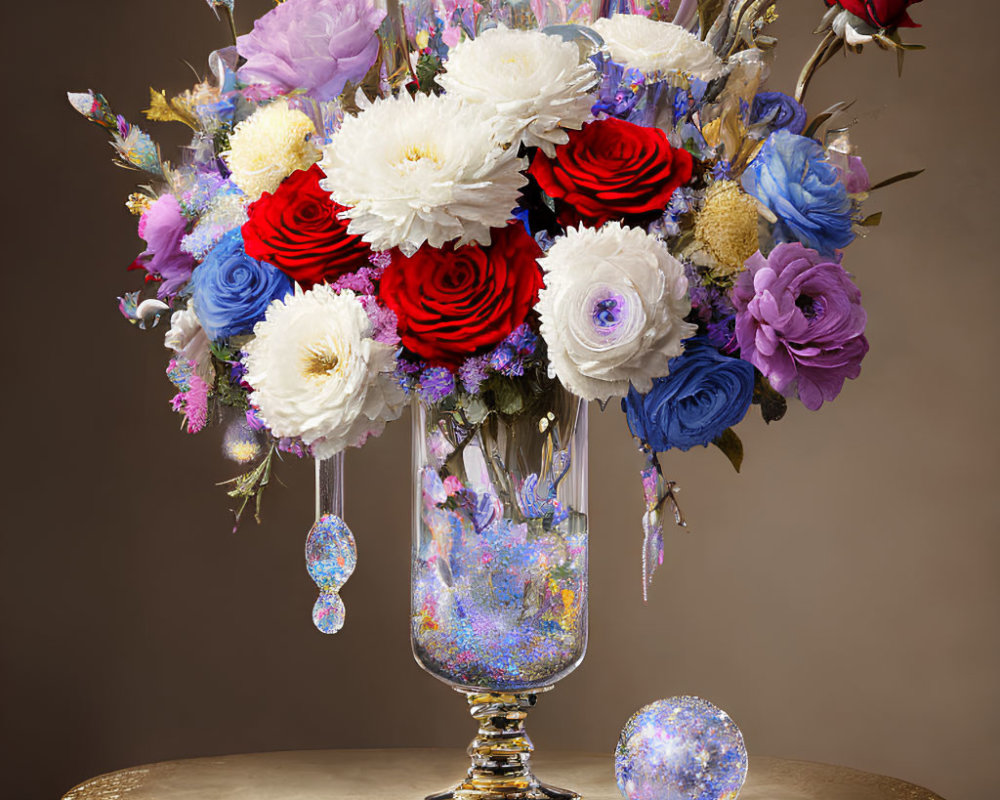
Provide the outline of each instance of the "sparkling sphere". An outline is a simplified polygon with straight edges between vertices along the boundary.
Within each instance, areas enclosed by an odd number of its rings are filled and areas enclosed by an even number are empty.
[[[615,761],[616,780],[620,791],[629,800],[736,800],[743,785],[747,770],[747,756],[742,734],[728,715],[710,702],[697,697],[683,696],[657,701],[642,708],[628,720],[617,745]]]

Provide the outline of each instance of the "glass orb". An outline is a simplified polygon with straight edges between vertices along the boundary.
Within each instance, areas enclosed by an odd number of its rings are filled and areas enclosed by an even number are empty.
[[[681,696],[655,702],[642,708],[628,720],[619,740],[614,761],[618,788],[628,800],[736,800],[743,785],[747,770],[747,755],[741,732],[729,716],[710,702],[697,697]]]

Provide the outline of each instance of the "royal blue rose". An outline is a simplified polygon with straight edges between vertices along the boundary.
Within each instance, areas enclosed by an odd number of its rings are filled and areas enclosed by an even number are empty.
[[[852,204],[838,170],[827,158],[824,148],[815,140],[781,130],[772,134],[743,174],[742,181],[743,188],[773,212],[777,218],[775,235],[779,242],[799,241],[806,247],[828,256],[849,244],[855,237],[852,227]]]
[[[805,108],[791,97],[781,92],[759,92],[754,98],[751,110],[750,119],[752,125],[766,124],[772,131],[781,130],[786,130],[794,134],[801,134],[805,128],[807,119],[807,113]]]
[[[209,337],[214,340],[251,332],[255,323],[264,317],[266,309],[272,300],[282,298],[293,291],[293,284],[285,274],[269,264],[255,260],[245,253],[239,228],[225,235],[209,253],[204,262],[195,269],[191,283],[195,313]]]
[[[725,430],[741,421],[749,408],[754,390],[754,368],[749,362],[723,355],[700,337],[686,341],[683,354],[670,360],[668,376],[654,380],[651,391],[642,395],[632,387],[621,403],[631,432],[659,453],[675,447],[685,451],[696,445],[707,445],[719,437]]]

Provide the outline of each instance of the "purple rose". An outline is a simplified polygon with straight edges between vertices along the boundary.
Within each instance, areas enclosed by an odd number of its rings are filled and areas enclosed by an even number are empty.
[[[157,294],[158,298],[174,297],[189,279],[195,267],[195,260],[192,255],[181,250],[181,242],[187,231],[187,221],[183,215],[178,201],[173,194],[164,194],[150,205],[139,220],[138,234],[147,244],[147,248],[136,260],[136,264],[161,281]]]
[[[348,81],[360,82],[378,57],[379,43],[376,32],[386,13],[368,0],[286,0],[256,21],[252,32],[238,38],[237,50],[247,61],[238,71],[239,79],[246,83],[267,83],[287,93],[300,88],[316,100],[325,101],[336,99]]]
[[[805,130],[807,119],[807,113],[805,108],[791,97],[781,92],[759,92],[754,98],[750,114],[751,123],[755,125],[766,124],[771,131],[784,129],[794,134],[800,134]]]
[[[861,362],[870,347],[864,335],[867,315],[860,303],[861,293],[838,261],[796,243],[778,245],[767,259],[759,252],[749,259],[734,288],[733,299],[736,310],[736,334],[742,358],[756,366],[778,392],[789,393],[794,389],[806,408],[815,410],[838,395],[845,380],[859,376]]]

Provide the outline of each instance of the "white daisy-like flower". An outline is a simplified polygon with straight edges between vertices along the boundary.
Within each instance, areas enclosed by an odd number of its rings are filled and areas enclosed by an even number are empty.
[[[592,61],[580,59],[580,50],[576,44],[537,31],[513,30],[501,26],[485,31],[474,39],[467,39],[450,50],[445,72],[436,79],[449,94],[469,102],[483,105],[496,114],[495,124],[500,139],[516,147],[518,143],[540,147],[550,158],[555,156],[555,146],[569,141],[566,129],[578,130],[590,119],[593,99],[590,95],[598,81],[598,73]]]
[[[175,353],[178,361],[195,362],[195,372],[210,386],[214,385],[215,371],[211,361],[210,341],[194,311],[192,302],[188,301],[186,308],[175,311],[170,318],[171,325],[164,337],[164,346]]]
[[[304,112],[290,107],[287,100],[279,99],[259,109],[236,126],[229,139],[230,149],[222,154],[232,174],[232,180],[252,202],[266,192],[273,193],[284,179],[294,171],[308,168],[319,160],[322,153],[313,140],[316,126]]]
[[[496,139],[487,110],[474,104],[465,104],[454,98],[418,94],[414,99],[404,95],[381,99],[356,116],[346,118],[325,149],[321,166],[328,177],[321,183],[335,201],[348,208],[349,232],[362,236],[377,251],[398,246],[410,255],[424,242],[438,248],[448,241],[490,243],[490,228],[505,226],[517,201],[520,188],[528,181],[520,172],[528,166],[513,147],[502,148]]]
[[[627,394],[630,383],[640,392],[650,391],[653,379],[668,374],[668,360],[682,353],[682,341],[696,333],[697,326],[683,321],[690,310],[687,281],[682,264],[671,255],[664,244],[641,229],[624,227],[616,221],[597,229],[570,227],[539,262],[547,275],[536,307],[541,317],[541,334],[548,347],[550,371],[568,390],[587,400],[602,400]]]
[[[607,50],[614,61],[647,74],[663,74],[679,71],[707,81],[718,77],[724,73],[725,66],[715,53],[713,47],[679,25],[654,20],[640,15],[616,14],[611,17],[598,19],[590,26],[604,39]]]
[[[273,302],[254,330],[254,338],[245,345],[246,381],[254,388],[249,399],[275,437],[300,437],[317,458],[327,458],[349,446],[361,446],[369,436],[381,433],[386,423],[401,415],[405,395],[394,377],[395,347],[372,339],[372,325],[360,301],[349,291],[335,292],[328,284],[320,284],[305,293],[298,286],[295,294]]]

